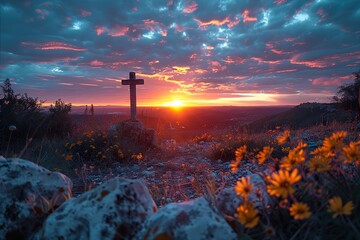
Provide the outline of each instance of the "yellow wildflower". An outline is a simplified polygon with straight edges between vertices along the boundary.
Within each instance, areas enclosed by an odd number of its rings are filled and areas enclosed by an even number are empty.
[[[68,153],[65,158],[66,161],[71,161],[73,159],[72,154]]]
[[[340,197],[336,196],[329,200],[329,212],[333,213],[331,217],[335,218],[340,215],[351,215],[351,213],[354,208],[352,201],[347,202],[344,206],[342,203],[342,199]]]
[[[267,192],[271,195],[278,197],[280,197],[287,198],[290,193],[291,195],[294,191],[292,184],[296,183],[296,182],[300,181],[301,177],[298,173],[298,169],[294,169],[291,173],[287,170],[279,170],[279,173],[273,173],[271,177],[268,176],[267,180],[268,180],[271,185],[267,186]]]
[[[142,153],[139,153],[136,158],[138,159],[136,160],[141,160],[143,157]]]
[[[70,149],[74,148],[76,144],[72,143],[70,146]]]
[[[289,209],[290,213],[290,215],[294,217],[295,220],[300,220],[305,219],[310,217],[312,213],[311,212],[309,207],[306,203],[296,202],[298,203],[293,203]]]
[[[295,148],[297,150],[305,149],[308,145],[306,144],[308,143],[305,143],[302,141],[301,140]]]
[[[84,141],[78,140],[77,143],[77,145],[81,145],[83,142]]]
[[[238,162],[240,162],[243,158],[246,153],[247,149],[247,146],[245,145],[242,146],[236,149],[235,154],[237,163]]]
[[[308,167],[311,171],[315,171],[320,172],[329,170],[330,168],[329,160],[326,158],[320,155],[317,155],[310,159],[307,165]]]
[[[331,151],[330,151],[323,146],[316,148],[315,150],[310,153],[312,154],[319,157],[325,158],[329,160],[331,158],[335,156],[335,154]]]
[[[232,172],[235,173],[239,168],[239,163],[241,162],[239,162],[235,160],[236,161],[231,161],[230,166]]]
[[[289,130],[285,130],[282,134],[280,134],[277,138],[278,145],[282,145],[286,143],[289,140],[290,136],[290,132]]]
[[[242,205],[241,205],[237,208],[238,218],[239,222],[245,226],[245,228],[251,228],[255,227],[258,223],[259,222],[259,218],[258,211],[257,211],[252,203],[246,203]]]
[[[305,161],[305,153],[304,148],[308,145],[305,143],[300,142],[294,149],[290,150],[287,157],[284,157],[280,166],[282,168],[289,170],[294,167],[298,165],[297,164]]]
[[[360,160],[360,141],[356,142],[349,142],[351,143],[347,146],[344,146],[342,150],[343,150],[343,155],[345,159],[344,163],[349,163],[356,162]]]
[[[250,181],[250,176],[246,177],[242,177],[240,181],[237,181],[236,185],[235,185],[234,189],[236,193],[236,194],[241,196],[245,199],[247,199],[250,194],[252,193],[253,185]]]
[[[231,170],[233,173],[237,171],[239,169],[240,161],[244,158],[244,154],[245,156],[247,150],[247,146],[245,145],[242,146],[236,149],[235,153],[235,157],[236,157],[235,161],[231,161],[230,166]]]
[[[259,164],[261,164],[265,162],[270,156],[271,158],[271,153],[272,153],[274,149],[273,148],[269,146],[265,146],[262,151],[257,154],[256,156],[258,159]]]
[[[344,138],[347,136],[347,132],[343,131],[339,131],[341,132],[336,132],[332,134],[333,135],[329,137],[324,139],[323,146],[324,150],[327,151],[332,152],[337,148],[342,147]]]

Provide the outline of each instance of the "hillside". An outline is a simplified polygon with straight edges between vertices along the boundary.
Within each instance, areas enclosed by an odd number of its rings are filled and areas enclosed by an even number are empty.
[[[336,104],[328,103],[304,103],[284,112],[262,118],[251,123],[245,126],[250,132],[260,132],[266,130],[273,129],[280,126],[292,129],[297,129],[304,128],[315,125],[326,125],[331,122],[336,121],[340,122],[344,122],[352,119],[353,117],[350,113],[343,110],[339,108]]]

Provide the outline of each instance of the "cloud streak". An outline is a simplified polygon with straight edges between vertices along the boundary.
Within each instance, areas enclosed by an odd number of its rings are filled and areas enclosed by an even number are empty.
[[[162,105],[167,100],[182,99],[194,103],[227,105],[272,104],[295,104],[308,101],[327,101],[336,91],[337,87],[352,80],[351,73],[360,69],[360,26],[356,23],[360,17],[360,3],[356,0],[289,1],[285,0],[268,1],[202,0],[134,1],[83,1],[77,0],[17,1],[3,0],[0,4],[1,33],[0,38],[0,79],[11,78],[17,91],[33,94],[42,94],[38,97],[51,101],[62,98],[75,104],[128,104],[128,89],[121,86],[119,80],[127,77],[130,70],[145,79],[145,85],[138,87],[139,105]],[[257,95],[258,100],[248,101],[244,99],[254,99]]]

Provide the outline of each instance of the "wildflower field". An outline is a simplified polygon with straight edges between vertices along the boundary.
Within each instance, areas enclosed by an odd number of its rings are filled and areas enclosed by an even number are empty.
[[[287,130],[276,137],[276,145],[266,145],[256,154],[248,151],[246,145],[241,146],[235,150],[235,158],[230,164],[232,172],[237,172],[244,162],[249,161],[256,165],[261,176],[266,184],[265,190],[271,198],[271,204],[256,207],[249,198],[252,193],[259,191],[250,180],[250,177],[242,177],[236,184],[234,188],[237,194],[243,198],[234,217],[234,221],[240,223],[238,230],[240,235],[260,239],[268,237],[274,237],[282,239],[357,239],[360,235],[360,219],[359,215],[360,191],[360,142],[355,135],[344,131],[335,132],[324,138],[320,145],[313,149],[309,149],[307,143],[300,139],[295,146],[291,148],[291,133]],[[281,148],[282,157],[275,153],[275,148]],[[255,194],[264,194],[260,191]]]
[[[277,130],[260,134],[241,134],[235,133],[215,136],[207,133],[196,136],[189,141],[196,145],[200,143],[209,143],[211,149],[207,154],[208,158],[228,164],[228,171],[221,174],[235,174],[238,180],[232,186],[241,200],[234,214],[224,216],[236,232],[240,238],[253,239],[356,239],[360,234],[360,212],[359,208],[360,198],[360,142],[352,124],[340,125],[335,123],[330,127],[317,127],[295,131],[285,130]],[[155,155],[152,151],[141,153],[128,151],[126,158],[123,150],[110,139],[105,132],[86,132],[81,136],[65,143],[63,157],[66,162],[80,161],[84,163],[85,158],[90,166],[97,167],[115,162],[126,162],[130,164],[138,164],[145,160],[154,159]],[[182,188],[173,189],[169,188],[169,176],[159,175],[161,185],[151,185],[150,190],[158,204],[172,195],[181,194],[187,199],[192,199]],[[198,196],[209,196],[214,195],[224,187],[219,182],[203,181],[195,177],[191,182],[191,186],[196,192]],[[258,174],[265,183],[265,187],[259,186],[248,177],[236,175],[243,167],[249,165],[253,166],[252,172]],[[181,171],[196,171],[195,175],[205,171],[201,166],[194,170],[188,162],[182,162]],[[316,141],[301,138],[307,132],[311,132]],[[169,158],[180,157],[175,154]],[[253,203],[253,199],[262,203]],[[186,184],[183,178],[180,183]]]

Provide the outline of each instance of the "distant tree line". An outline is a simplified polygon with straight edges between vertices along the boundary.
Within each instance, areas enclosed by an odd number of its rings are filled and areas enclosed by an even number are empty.
[[[45,102],[37,98],[29,97],[26,93],[21,95],[14,92],[11,84],[10,79],[6,79],[1,86],[2,94],[0,94],[0,137],[2,148],[8,141],[10,134],[14,136],[13,138],[14,144],[21,144],[26,143],[30,139],[42,137],[54,138],[55,137],[63,137],[71,133],[72,125],[69,113],[71,110],[71,103],[66,103],[60,99],[55,102],[55,104],[50,106],[49,112],[45,112],[41,105]]]

